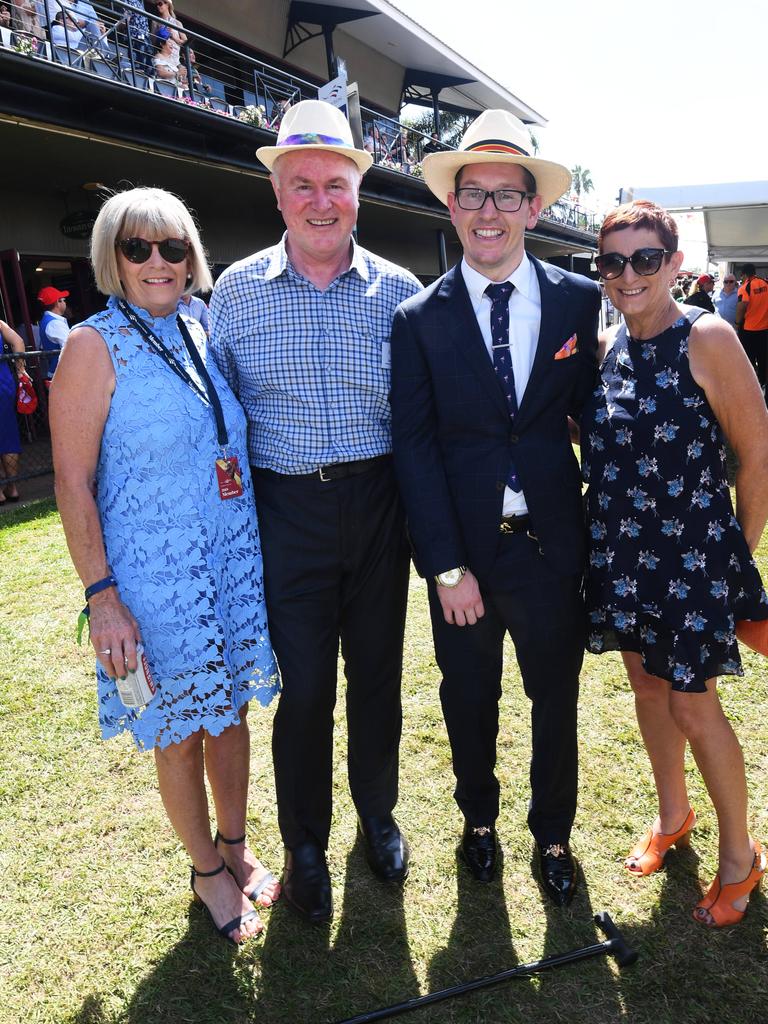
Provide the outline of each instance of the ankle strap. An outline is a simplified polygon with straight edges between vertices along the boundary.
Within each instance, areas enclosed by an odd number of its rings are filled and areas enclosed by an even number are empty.
[[[192,864],[191,868],[194,876],[199,877],[213,877],[224,871],[226,866],[223,858],[220,866],[211,871],[205,872],[197,870]]]
[[[234,839],[230,839],[223,836],[217,828],[214,845],[217,845],[219,841],[228,845],[237,845],[246,841],[246,837],[245,832],[241,837]]]

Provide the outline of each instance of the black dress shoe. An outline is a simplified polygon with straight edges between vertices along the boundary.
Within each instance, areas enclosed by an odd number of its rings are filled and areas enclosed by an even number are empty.
[[[285,860],[282,887],[282,893],[289,906],[311,923],[319,924],[330,921],[333,916],[333,910],[330,878],[324,851],[319,845],[311,841],[307,841],[291,849],[285,848]]]
[[[577,867],[576,862],[567,844],[551,844],[547,846],[537,846],[537,856],[539,872],[539,882],[547,896],[559,907],[564,907],[570,904],[575,893],[577,878]]]
[[[390,882],[404,882],[409,872],[409,846],[393,816],[389,815],[359,817],[359,827],[365,842],[366,859],[373,872],[382,880]]]
[[[499,850],[494,826],[473,827],[467,822],[465,826],[459,852],[475,879],[482,882],[489,882],[493,880],[495,873]]]

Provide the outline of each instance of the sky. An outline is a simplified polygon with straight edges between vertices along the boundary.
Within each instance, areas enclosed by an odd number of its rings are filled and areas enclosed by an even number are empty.
[[[454,0],[392,0],[397,7],[547,119],[547,127],[535,129],[542,157],[590,169],[595,188],[594,205],[600,214],[614,205],[619,188],[768,180],[768,112],[754,120],[758,130],[750,132],[749,97],[762,97],[762,111],[768,111],[768,7],[757,0],[698,0],[695,4],[670,0],[581,0],[548,0],[544,4],[526,0],[479,0],[467,5]]]

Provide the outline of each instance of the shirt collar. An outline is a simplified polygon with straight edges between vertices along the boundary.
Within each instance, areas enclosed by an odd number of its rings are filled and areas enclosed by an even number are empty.
[[[287,230],[277,245],[272,249],[268,266],[264,276],[266,280],[271,280],[283,274],[291,264],[288,257],[286,244],[287,238]],[[362,249],[352,238],[352,256],[349,270],[355,270],[364,281],[369,282],[370,274]]]
[[[464,257],[461,263],[461,270],[473,307],[478,310],[486,289],[489,284],[495,283],[477,271],[468,264]],[[517,291],[527,298],[532,299],[535,295],[533,277],[535,273],[532,264],[524,251],[520,264],[505,280],[511,282]]]

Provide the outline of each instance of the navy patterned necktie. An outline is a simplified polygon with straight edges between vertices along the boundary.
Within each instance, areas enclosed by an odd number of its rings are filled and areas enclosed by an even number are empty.
[[[510,419],[514,419],[518,409],[509,339],[509,299],[515,287],[510,281],[488,285],[484,292],[492,301],[490,320],[492,345],[493,364],[508,404]],[[522,490],[513,464],[511,464],[506,485],[516,493]]]

